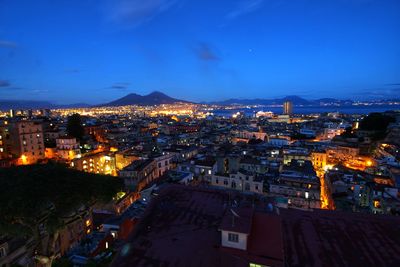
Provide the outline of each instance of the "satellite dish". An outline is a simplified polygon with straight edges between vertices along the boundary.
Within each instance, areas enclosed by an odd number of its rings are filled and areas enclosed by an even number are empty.
[[[231,213],[236,217],[240,218],[240,216],[232,209],[230,209]]]

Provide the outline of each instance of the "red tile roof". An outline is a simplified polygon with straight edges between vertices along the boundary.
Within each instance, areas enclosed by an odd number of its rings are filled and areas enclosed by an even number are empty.
[[[393,216],[384,216],[368,214],[351,213],[332,211],[316,210],[313,212],[290,210],[281,210],[283,230],[285,257],[288,266],[360,266],[364,267],[371,266],[400,266],[400,218]]]
[[[127,245],[121,251],[113,262],[112,266],[188,266],[208,267],[213,266],[233,266],[248,267],[250,263],[266,263],[270,266],[283,266],[282,261],[274,260],[280,256],[276,254],[275,248],[269,248],[269,246],[279,246],[279,242],[266,241],[263,245],[262,239],[267,236],[261,234],[266,218],[257,217],[257,222],[252,222],[257,231],[256,234],[261,236],[260,240],[256,235],[250,242],[251,252],[242,251],[237,249],[221,248],[221,233],[219,229],[224,215],[230,208],[228,204],[230,198],[227,192],[221,191],[174,185],[168,187],[154,200],[150,204],[144,216],[137,226]],[[272,228],[276,223],[274,219],[266,235],[274,236]],[[264,254],[270,250],[272,254]],[[263,248],[256,248],[261,244]]]

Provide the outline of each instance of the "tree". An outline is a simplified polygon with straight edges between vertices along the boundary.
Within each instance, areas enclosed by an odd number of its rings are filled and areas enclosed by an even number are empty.
[[[82,125],[81,115],[80,117],[80,115],[76,113],[68,117],[67,126],[67,134],[78,139],[79,140],[81,140],[84,134],[84,129]]]
[[[45,266],[50,266],[55,257],[55,246],[60,231],[65,225],[65,217],[71,218],[79,216],[79,210],[90,207],[97,203],[108,203],[122,187],[121,181],[114,177],[91,174],[70,169],[58,164],[50,163],[43,165],[37,165],[23,166],[0,169],[0,233],[12,236],[32,237],[35,243],[36,253],[35,259]]]

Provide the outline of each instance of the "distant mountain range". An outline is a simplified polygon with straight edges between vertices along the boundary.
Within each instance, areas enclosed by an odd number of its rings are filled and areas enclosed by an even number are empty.
[[[86,107],[90,107],[90,105],[84,103],[80,103],[64,105],[60,105],[54,104],[50,102],[45,101],[17,100],[0,100],[0,110],[19,109],[41,109],[48,108],[52,109],[59,108],[69,108]]]
[[[52,109],[59,108],[74,108],[114,106],[135,105],[139,105],[143,106],[150,105],[171,104],[176,103],[194,103],[187,101],[174,98],[160,92],[156,91],[146,95],[141,95],[133,93],[127,95],[123,97],[108,103],[93,106],[84,103],[80,103],[65,105],[59,105],[44,101],[11,100],[0,100],[0,110],[19,109],[35,109],[48,108]],[[340,100],[332,98],[324,98],[313,100],[308,100],[298,96],[292,95],[294,96],[287,96],[283,98],[267,99],[263,99],[259,98],[255,99],[230,99],[222,101],[206,102],[202,102],[202,104],[227,105],[232,105],[236,104],[241,105],[281,105],[286,101],[290,101],[297,106],[329,106],[333,105],[342,106],[351,105],[355,102],[352,100]],[[368,101],[371,103],[386,103],[391,100],[378,100],[376,101]]]
[[[166,95],[166,94],[156,91],[144,96],[132,93],[127,95],[126,96],[111,102],[101,105],[99,106],[113,106],[136,105],[141,105],[143,106],[150,105],[171,104],[180,102],[183,103],[191,103],[189,102],[184,100],[176,99]]]
[[[230,99],[222,101],[206,102],[206,104],[225,105],[232,105],[236,104],[243,105],[282,105],[286,101],[291,101],[295,105],[311,106],[332,105],[350,105],[355,101],[349,100],[340,100],[332,98],[323,98],[315,100],[307,100],[298,96],[287,96],[283,98],[267,99]]]

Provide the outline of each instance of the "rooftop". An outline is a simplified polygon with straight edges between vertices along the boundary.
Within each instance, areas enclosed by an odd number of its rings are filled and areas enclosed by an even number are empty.
[[[316,210],[312,212],[296,210],[281,210],[286,265],[288,266],[400,266],[400,217],[390,216],[349,213],[336,211]]]
[[[157,198],[151,202],[143,218],[125,246],[114,261],[112,266],[224,266],[244,266],[248,267],[250,262],[256,262],[274,266],[283,266],[283,257],[282,240],[279,229],[276,231],[276,224],[280,225],[278,217],[273,215],[256,215],[249,226],[256,235],[250,237],[248,244],[249,249],[245,251],[221,247],[221,234],[219,230],[224,221],[224,216],[230,209],[229,202],[236,198],[225,191],[174,185],[164,189]],[[247,202],[244,195],[241,200],[232,202],[240,204],[239,210],[245,206],[240,205]],[[268,229],[264,229],[269,223],[272,227]],[[262,241],[269,235],[268,241]],[[237,211],[243,216],[243,212]]]

